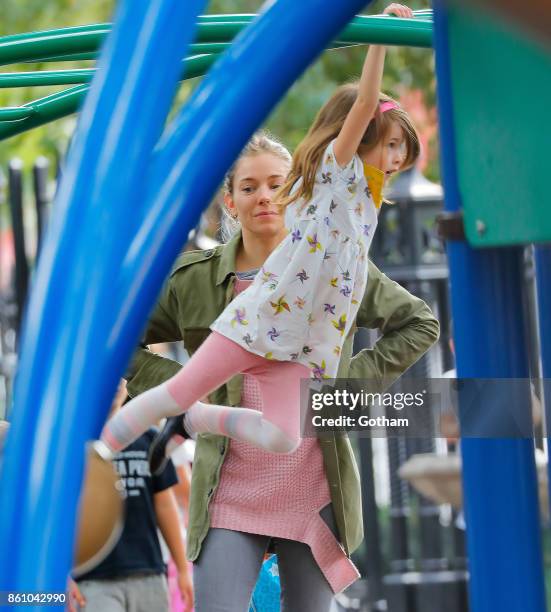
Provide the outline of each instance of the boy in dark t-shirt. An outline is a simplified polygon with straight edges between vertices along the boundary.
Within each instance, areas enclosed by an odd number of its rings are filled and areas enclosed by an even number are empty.
[[[106,558],[92,570],[77,578],[78,587],[86,600],[84,608],[87,612],[124,612],[128,610],[148,612],[168,610],[168,592],[166,578],[166,570],[157,533],[158,526],[161,530],[179,572],[179,585],[184,599],[191,599],[191,584],[184,555],[184,545],[180,530],[176,502],[171,489],[178,481],[175,469],[170,460],[160,476],[152,476],[149,469],[148,450],[156,432],[151,428],[133,443],[116,455],[113,462],[124,484],[126,493],[126,511],[123,532],[116,546]]]

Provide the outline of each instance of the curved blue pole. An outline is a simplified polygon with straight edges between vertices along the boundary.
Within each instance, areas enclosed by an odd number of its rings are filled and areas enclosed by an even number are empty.
[[[496,610],[503,612],[543,612],[545,608],[543,566],[533,441],[529,439],[462,439],[463,480],[470,575],[471,612],[484,612]],[[450,271],[452,307],[458,378],[528,378],[528,359],[526,354],[521,297],[522,287],[522,252],[520,248],[486,249],[474,250],[467,243],[450,241],[447,248]],[[435,4],[434,21],[438,103],[445,198],[446,211],[460,211],[462,207],[455,154],[452,93],[447,14],[439,1]]]
[[[165,88],[173,90],[180,58],[190,37],[181,31],[185,16],[200,9],[178,1],[152,2],[166,20],[163,26],[139,29],[136,11],[143,11],[145,2],[128,1],[128,24],[124,12],[116,29],[133,40],[138,51],[135,62],[128,50],[117,57],[118,44],[106,53],[106,89],[92,88],[84,125],[91,130],[92,146],[77,139],[58,205],[61,221],[53,228],[42,256],[26,324],[18,386],[17,414],[8,446],[3,485],[9,485],[9,494],[0,499],[0,538],[4,545],[0,558],[1,582],[13,589],[62,590],[70,561],[76,498],[81,480],[83,442],[98,433],[118,378],[132,350],[142,324],[172,260],[233,158],[287,87],[365,2],[360,0],[328,4],[321,0],[281,0],[273,5],[237,40],[216,72],[201,87],[158,149],[147,183],[147,196],[144,201],[134,179],[144,173],[148,149],[158,134],[159,116],[166,115]],[[140,107],[127,80],[144,76],[150,61],[171,67],[147,86],[148,99],[159,101],[159,115]],[[98,111],[104,96],[117,89],[115,121]],[[149,214],[128,252],[121,275],[118,267],[127,242],[141,223],[141,211]],[[96,173],[96,181],[81,181],[81,172],[85,160]],[[293,27],[316,14],[317,20],[306,33]],[[174,54],[168,51],[177,27],[180,49]],[[123,155],[120,136],[128,135],[133,146]],[[134,141],[129,131],[130,117],[139,118]],[[144,51],[151,42],[159,45],[151,56]],[[78,195],[83,216],[79,219],[74,210]],[[296,50],[291,63],[288,57],[289,44]]]
[[[55,214],[43,249],[25,321],[15,391],[12,428],[7,443],[0,490],[0,590],[63,591],[72,561],[76,506],[82,478],[85,441],[99,435],[132,341],[128,338],[128,350],[111,370],[104,367],[105,353],[112,349],[108,339],[118,305],[111,295],[119,293],[117,271],[129,241],[142,221],[143,209],[132,204],[141,200],[143,178],[173,98],[181,68],[181,59],[191,41],[197,13],[203,8],[203,0],[128,0],[120,5],[116,24],[108,38],[84,110],[55,205]]]
[[[542,367],[542,377],[544,381],[544,393],[543,400],[545,411],[545,421],[546,425],[548,450],[551,449],[551,437],[550,433],[551,423],[551,322],[550,318],[551,308],[551,245],[534,245],[537,297],[539,338],[540,342],[540,351]],[[548,463],[548,477],[549,499],[551,499],[551,463]]]
[[[326,2],[322,0],[277,0],[235,39],[234,43],[219,60],[167,131],[155,152],[145,201],[148,214],[123,264],[120,282],[126,293],[120,297],[123,304],[110,341],[118,347],[126,335],[136,337],[143,320],[160,288],[163,279],[186,237],[222,180],[225,172],[251,135],[290,85],[327,44],[365,4],[365,0],[349,0],[345,2]],[[297,28],[297,24],[310,23],[308,28]]]

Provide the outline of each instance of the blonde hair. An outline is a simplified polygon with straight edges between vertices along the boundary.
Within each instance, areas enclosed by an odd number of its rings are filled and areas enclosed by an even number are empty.
[[[248,157],[263,154],[270,154],[291,165],[292,161],[292,156],[285,146],[281,143],[268,132],[264,130],[260,130],[254,134],[242,150],[236,160],[225,175],[223,186],[223,193],[232,195],[236,171],[239,164],[242,159]],[[231,216],[225,205],[222,205],[222,209],[223,217],[221,227],[221,238],[225,243],[232,235],[240,226],[239,221]]]
[[[339,133],[349,112],[357,97],[359,81],[340,86],[319,112],[307,134],[295,151],[292,167],[288,177],[278,194],[278,201],[281,206],[285,206],[301,198],[308,200],[312,197],[316,173],[326,147]],[[416,130],[407,113],[388,95],[380,93],[378,103],[393,102],[399,106],[381,113],[378,107],[361,140],[360,147],[365,153],[376,147],[388,134],[392,124],[397,123],[403,131],[407,153],[401,170],[411,167],[420,155],[420,143]],[[293,187],[299,178],[303,179],[295,191],[291,193]]]
[[[233,184],[237,167],[242,159],[246,157],[262,154],[271,154],[290,164],[292,163],[292,156],[285,146],[266,131],[262,130],[255,133],[243,149],[234,163],[230,168],[225,176],[223,186],[224,193],[232,194],[233,190]]]

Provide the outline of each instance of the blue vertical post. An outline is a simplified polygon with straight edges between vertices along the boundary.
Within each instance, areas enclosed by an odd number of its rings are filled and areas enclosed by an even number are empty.
[[[181,59],[186,53],[203,0],[125,0],[118,9],[117,22],[107,40],[92,87],[86,101],[55,204],[50,226],[43,248],[24,324],[19,365],[14,394],[13,422],[7,442],[0,481],[0,591],[64,591],[72,561],[76,508],[83,474],[85,441],[97,437],[135,338],[126,338],[127,351],[118,355],[118,367],[105,368],[105,355],[110,353],[109,332],[118,307],[114,298],[120,262],[143,217],[142,184],[154,146],[160,137],[181,72]]]
[[[470,576],[470,599],[472,612],[498,611],[503,612],[544,612],[545,600],[542,552],[533,443],[530,439],[473,439],[462,439],[463,480]],[[465,242],[448,242],[448,254],[458,378],[524,378],[528,376],[528,359],[526,354],[521,302],[522,278],[522,248],[485,249],[474,250]],[[438,103],[446,211],[453,212],[462,210],[455,155],[452,94],[446,10],[437,2],[434,19]]]
[[[551,423],[551,307],[551,245],[538,245],[534,247],[536,278],[538,324],[542,370],[542,376],[544,380],[543,397],[547,435],[548,453],[551,448],[551,437],[550,433]],[[551,500],[551,463],[548,463],[548,487]]]

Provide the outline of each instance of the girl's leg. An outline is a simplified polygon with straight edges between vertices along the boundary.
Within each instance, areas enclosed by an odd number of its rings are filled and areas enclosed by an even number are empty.
[[[185,417],[185,427],[189,432],[222,434],[238,440],[247,442],[271,452],[288,453],[293,452],[299,444],[301,427],[300,416],[301,381],[309,376],[309,370],[304,366],[298,363],[271,361],[258,357],[256,365],[247,369],[246,373],[251,375],[258,381],[262,400],[262,412],[246,408],[235,408],[198,402],[187,411]]]
[[[224,529],[211,528],[203,542],[200,555],[193,568],[194,595],[196,612],[232,612],[241,611],[245,612],[249,609],[250,601],[270,538],[265,536]]]
[[[229,378],[254,364],[256,356],[244,349],[236,343],[217,333],[212,333],[176,375],[164,383],[141,394],[123,406],[105,425],[101,438],[112,452],[117,452],[132,442],[150,427],[154,426],[163,417],[180,415],[196,402],[226,382]]]
[[[136,397],[116,413],[107,423],[102,433],[102,440],[113,454],[125,447],[165,416],[174,416],[182,413],[193,407],[191,426],[195,431],[221,434],[252,443],[261,448],[275,452],[292,452],[300,442],[299,411],[300,376],[307,376],[307,367],[287,362],[272,362],[247,351],[236,343],[214,332],[209,337],[179,372],[167,382]],[[195,403],[221,385],[234,375],[241,372],[250,373],[259,380],[263,397],[264,412],[246,409]]]

